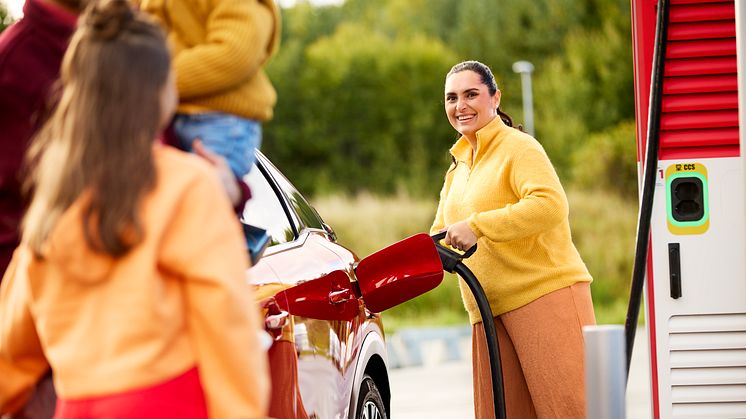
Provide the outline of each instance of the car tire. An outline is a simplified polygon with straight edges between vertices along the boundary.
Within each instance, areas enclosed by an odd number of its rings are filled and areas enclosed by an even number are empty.
[[[356,419],[385,419],[387,418],[385,406],[379,391],[374,381],[367,373],[363,378],[360,389],[356,412],[357,412]]]

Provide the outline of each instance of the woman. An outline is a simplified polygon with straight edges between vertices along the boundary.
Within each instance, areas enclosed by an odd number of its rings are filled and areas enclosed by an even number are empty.
[[[177,100],[165,38],[157,25],[130,8],[126,0],[104,0],[85,11],[64,58],[61,72],[62,94],[58,107],[32,144],[30,155],[34,195],[24,220],[21,245],[15,252],[0,289],[0,414],[15,412],[29,397],[35,382],[51,366],[58,395],[56,418],[111,417],[165,418],[265,418],[269,386],[265,353],[259,343],[259,315],[245,278],[248,262],[240,227],[213,168],[199,158],[154,143],[155,138],[172,116]]]
[[[592,279],[571,240],[567,200],[559,180],[541,145],[532,137],[512,127],[512,119],[499,109],[501,96],[490,68],[476,60],[456,64],[445,77],[445,110],[450,123],[461,135],[450,150],[453,162],[446,174],[439,205],[431,232],[447,231],[445,244],[464,251],[479,242],[478,250],[465,262],[482,284],[491,306],[498,335],[505,388],[506,409],[508,418],[585,418],[582,326],[595,323],[589,285]],[[483,325],[476,304],[467,287],[461,282],[462,296],[473,327],[473,360],[475,411],[477,418],[494,418],[490,372]]]

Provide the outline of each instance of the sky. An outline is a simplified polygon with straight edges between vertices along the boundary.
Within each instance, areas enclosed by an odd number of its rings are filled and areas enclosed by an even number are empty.
[[[4,3],[7,7],[11,15],[16,18],[20,18],[22,15],[22,10],[25,0],[0,0],[0,3]],[[307,0],[313,4],[320,5],[341,4],[345,0]],[[275,0],[282,7],[291,7],[299,0]]]
[[[4,3],[11,16],[17,18],[21,17],[24,0],[0,0],[0,3]]]

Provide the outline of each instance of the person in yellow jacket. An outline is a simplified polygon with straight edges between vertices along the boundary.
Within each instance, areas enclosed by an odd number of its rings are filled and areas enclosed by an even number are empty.
[[[161,29],[145,15],[135,12],[125,0],[105,0],[86,10],[64,56],[61,74],[62,91],[59,105],[33,142],[30,155],[34,194],[23,224],[22,240],[0,285],[0,415],[17,411],[29,399],[35,382],[51,367],[58,396],[56,418],[123,417],[152,418],[265,418],[268,410],[269,380],[266,354],[260,343],[260,314],[246,280],[248,261],[241,229],[214,169],[203,159],[153,142],[177,105],[168,49]]]
[[[185,150],[192,150],[193,141],[199,139],[206,148],[226,158],[235,175],[240,178],[252,168],[255,149],[260,148],[262,123],[272,118],[277,93],[262,68],[278,47],[281,23],[279,9],[273,0],[134,0],[141,9],[157,18],[166,30],[173,57],[180,103],[172,125],[178,146]]]
[[[490,68],[476,60],[456,64],[445,77],[445,110],[450,123],[462,135],[450,149],[453,161],[446,175],[431,233],[447,230],[445,244],[464,251],[478,243],[477,251],[465,262],[479,280],[488,297],[498,334],[505,389],[507,418],[585,418],[583,343],[582,326],[595,323],[589,284],[593,280],[571,240],[566,196],[550,161],[540,144],[529,135],[513,127],[511,118],[499,109],[501,95]],[[489,363],[483,326],[476,303],[466,285],[461,281],[462,297],[473,327],[473,363],[475,408],[476,418],[494,418]]]

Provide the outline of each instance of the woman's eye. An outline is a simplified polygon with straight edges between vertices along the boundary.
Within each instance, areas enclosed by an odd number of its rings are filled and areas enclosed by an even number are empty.
[[[446,102],[452,102],[456,100],[455,96],[447,96],[446,98]]]
[[[469,92],[467,95],[467,97],[472,98],[477,96],[477,93],[475,92]]]

